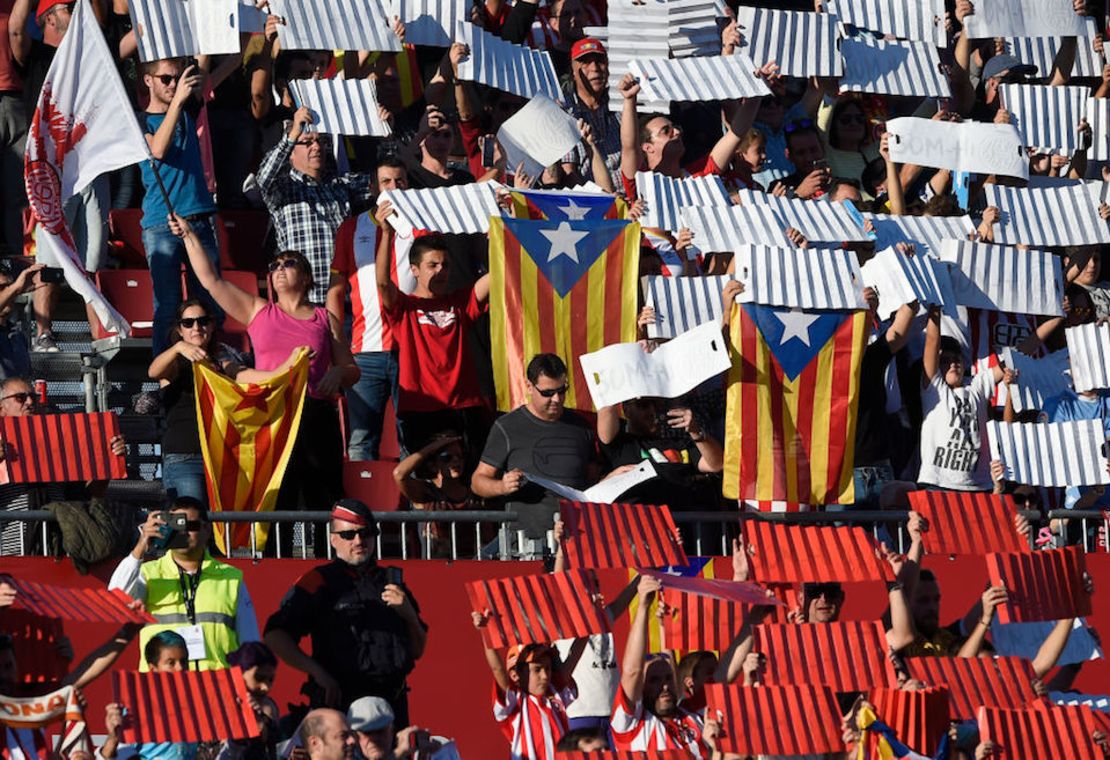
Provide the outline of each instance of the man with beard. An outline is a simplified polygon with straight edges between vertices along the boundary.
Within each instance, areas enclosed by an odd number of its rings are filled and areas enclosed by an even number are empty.
[[[679,693],[673,663],[667,654],[647,654],[651,602],[662,586],[656,578],[642,576],[637,590],[639,603],[629,634],[622,660],[621,684],[614,704],[611,722],[614,748],[621,751],[686,750],[694,758],[708,757],[709,753],[701,741],[703,722],[698,716],[678,706]]]
[[[283,599],[280,608],[266,623],[264,641],[281,660],[310,676],[302,690],[310,699],[310,707],[333,706],[344,710],[362,696],[378,696],[390,702],[398,729],[408,725],[407,676],[425,649],[427,625],[419,617],[419,608],[402,582],[399,569],[378,566],[374,554],[378,526],[368,506],[354,499],[341,499],[331,511],[330,534],[336,560],[305,573]],[[307,635],[312,637],[312,655],[307,654],[298,643]]]

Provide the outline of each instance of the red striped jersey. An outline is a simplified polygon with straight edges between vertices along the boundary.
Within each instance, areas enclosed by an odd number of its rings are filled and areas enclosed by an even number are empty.
[[[388,321],[384,318],[376,279],[375,256],[381,233],[370,211],[344,221],[337,232],[331,271],[345,279],[349,285],[352,315],[351,342],[352,353],[390,351],[394,346],[394,340]],[[394,267],[391,274],[394,282],[403,293],[412,294],[416,283],[409,266],[408,253],[414,239],[424,233],[417,231],[410,237],[394,236]]]
[[[622,686],[617,691],[611,721],[614,748],[622,751],[629,750],[638,751],[676,749],[687,751],[692,758],[708,757],[701,743],[702,719],[695,714],[678,707],[674,718],[663,719],[646,710],[641,701],[633,704],[625,694]]]
[[[572,680],[570,685],[557,691],[550,685],[546,695],[539,697],[529,694],[518,686],[504,692],[494,683],[493,690],[493,712],[502,732],[510,743],[512,760],[555,760],[555,747],[559,740],[569,729],[569,720],[565,708],[577,698],[577,689]]]

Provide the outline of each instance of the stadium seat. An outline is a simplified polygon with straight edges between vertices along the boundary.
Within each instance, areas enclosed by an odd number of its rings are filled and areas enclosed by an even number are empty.
[[[266,269],[266,256],[265,245],[270,222],[268,214],[264,211],[242,210],[227,210],[218,212],[216,229],[220,253],[221,266],[223,270],[237,270],[263,274]]]
[[[148,267],[142,240],[141,220],[143,213],[141,209],[129,209],[112,209],[109,213],[109,239],[113,254],[124,268],[144,269]]]
[[[344,461],[343,480],[344,492],[349,497],[359,499],[376,511],[397,511],[401,505],[401,495],[391,474],[396,463],[384,461]]]
[[[117,270],[102,270],[96,274],[96,285],[108,300],[132,326],[132,338],[148,338],[152,336],[153,303],[152,298],[152,284],[149,270],[141,269],[121,269]],[[97,326],[94,326],[94,338],[105,336],[95,334]]]

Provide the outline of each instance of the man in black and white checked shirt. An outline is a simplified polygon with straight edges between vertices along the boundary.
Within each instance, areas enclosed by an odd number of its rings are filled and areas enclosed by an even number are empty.
[[[611,177],[612,188],[619,190],[622,186],[619,174],[621,148],[619,115],[609,110],[608,84],[609,72],[607,51],[598,39],[586,38],[577,41],[571,48],[571,70],[570,81],[563,83],[570,114],[577,119],[582,119],[590,126],[597,149],[602,152]],[[576,170],[583,179],[598,182],[592,171],[590,158],[581,142],[564,159],[564,168],[570,171]]]
[[[357,173],[337,174],[332,166],[330,137],[305,130],[305,126],[313,121],[310,110],[302,107],[296,112],[288,133],[264,158],[257,173],[257,183],[275,226],[278,251],[293,250],[302,252],[311,263],[315,284],[309,298],[314,303],[325,304],[336,232],[344,220],[352,215],[352,204],[369,201],[372,191],[370,174]]]

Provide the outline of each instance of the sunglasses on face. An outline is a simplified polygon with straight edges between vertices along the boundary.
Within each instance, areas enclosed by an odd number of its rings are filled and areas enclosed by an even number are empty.
[[[211,323],[213,319],[209,316],[201,316],[197,317],[184,317],[179,320],[179,324],[182,328],[191,329],[195,326],[201,328],[207,328]]]
[[[367,540],[374,535],[372,529],[368,527],[363,528],[350,530],[332,531],[332,534],[337,536],[346,541],[353,541],[357,536]]]
[[[283,259],[279,260],[271,261],[268,266],[269,272],[276,272],[279,268],[284,269],[295,269],[298,265],[296,260],[292,259]]]
[[[839,123],[846,124],[864,124],[866,120],[862,114],[843,114],[838,117]]]
[[[18,404],[23,404],[30,400],[34,401],[34,395],[30,392],[17,392],[9,395],[5,396],[0,400],[4,400],[15,399]]]
[[[186,531],[193,533],[198,532],[203,529],[204,522],[197,520],[190,520],[185,522],[185,527]]]
[[[177,81],[178,77],[177,75],[165,74],[160,75],[153,75],[153,78],[161,82],[163,86],[168,86],[173,83]]]
[[[814,127],[814,121],[811,119],[801,119],[789,123],[785,126],[784,131],[789,134],[799,130],[809,129]]]
[[[536,388],[537,393],[545,398],[550,398],[556,395],[565,395],[569,387],[565,384],[556,388],[544,389]]]

